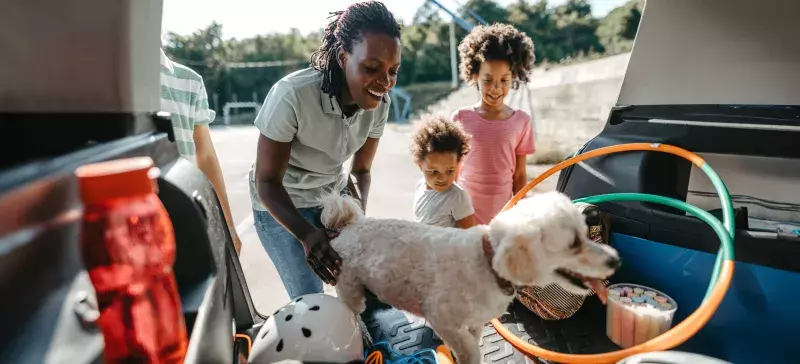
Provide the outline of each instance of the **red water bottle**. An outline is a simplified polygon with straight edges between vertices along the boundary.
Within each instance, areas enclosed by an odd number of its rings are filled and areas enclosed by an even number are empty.
[[[100,315],[97,322],[105,339],[104,359],[108,363],[179,363],[183,361],[188,342],[177,286],[172,269],[175,258],[175,241],[173,228],[167,212],[155,192],[157,187],[155,180],[159,171],[148,157],[117,160],[82,166],[76,172],[85,209],[82,232],[82,257],[96,291]]]

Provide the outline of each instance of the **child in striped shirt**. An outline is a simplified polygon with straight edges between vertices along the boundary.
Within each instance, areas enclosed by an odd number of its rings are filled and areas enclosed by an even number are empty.
[[[533,67],[534,56],[532,40],[514,27],[506,24],[496,24],[489,26],[476,26],[459,45],[461,78],[467,83],[476,86],[482,99],[478,104],[464,107],[454,112],[452,119],[462,125],[465,131],[473,136],[470,143],[471,152],[464,162],[458,183],[469,192],[475,207],[475,221],[479,224],[488,224],[514,194],[521,190],[527,182],[526,167],[526,156],[534,153],[534,142],[531,117],[522,110],[516,110],[503,103],[509,90],[527,82]]]
[[[220,202],[237,253],[241,248],[241,243],[233,223],[222,173],[208,126],[214,119],[215,113],[209,106],[207,93],[201,76],[191,69],[169,59],[161,48],[160,102],[161,106],[161,111],[170,112],[177,147],[181,156],[196,164],[213,186]]]

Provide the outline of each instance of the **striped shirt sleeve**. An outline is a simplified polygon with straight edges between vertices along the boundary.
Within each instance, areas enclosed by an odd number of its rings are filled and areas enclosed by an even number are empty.
[[[209,124],[214,121],[216,115],[214,110],[210,109],[208,99],[207,92],[201,77],[200,84],[200,88],[196,94],[196,98],[195,103],[193,108],[194,112],[195,125],[205,125]]]
[[[185,66],[168,59],[162,49],[162,62],[160,80],[161,88],[160,92],[161,110],[170,113],[178,151],[181,155],[194,162],[196,153],[196,146],[194,142],[194,127],[211,123],[216,115],[209,107],[208,98],[202,78],[198,73]]]

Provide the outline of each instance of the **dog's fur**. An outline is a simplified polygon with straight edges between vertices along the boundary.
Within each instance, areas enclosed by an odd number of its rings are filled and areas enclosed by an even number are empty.
[[[478,343],[480,333],[486,322],[504,313],[514,297],[503,292],[497,280],[496,274],[514,284],[544,286],[554,282],[577,294],[587,294],[590,290],[577,286],[555,272],[557,268],[565,268],[586,276],[603,278],[612,274],[618,262],[617,253],[612,248],[592,242],[587,237],[587,227],[582,215],[563,194],[551,192],[536,195],[521,201],[514,207],[497,215],[489,225],[480,225],[469,229],[445,228],[430,226],[403,220],[366,218],[356,199],[336,194],[323,196],[321,222],[328,228],[340,230],[340,235],[330,243],[344,260],[336,288],[339,298],[358,314],[365,309],[365,287],[381,300],[397,308],[425,318],[431,326],[455,354],[460,364],[476,364],[480,362]],[[488,237],[494,251],[491,266],[482,247],[484,236]]]

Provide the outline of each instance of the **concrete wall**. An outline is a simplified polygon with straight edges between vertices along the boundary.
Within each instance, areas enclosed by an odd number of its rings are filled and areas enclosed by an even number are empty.
[[[527,94],[524,89],[513,93],[506,99],[510,106],[530,112],[532,103],[532,113],[535,125],[538,149],[543,152],[554,150],[560,154],[570,154],[602,130],[611,108],[616,103],[629,58],[629,52],[601,59],[574,65],[534,71],[531,82],[527,86]],[[449,115],[459,107],[476,103],[480,99],[476,89],[465,87],[453,93],[447,98],[429,107],[427,111],[440,114]]]

